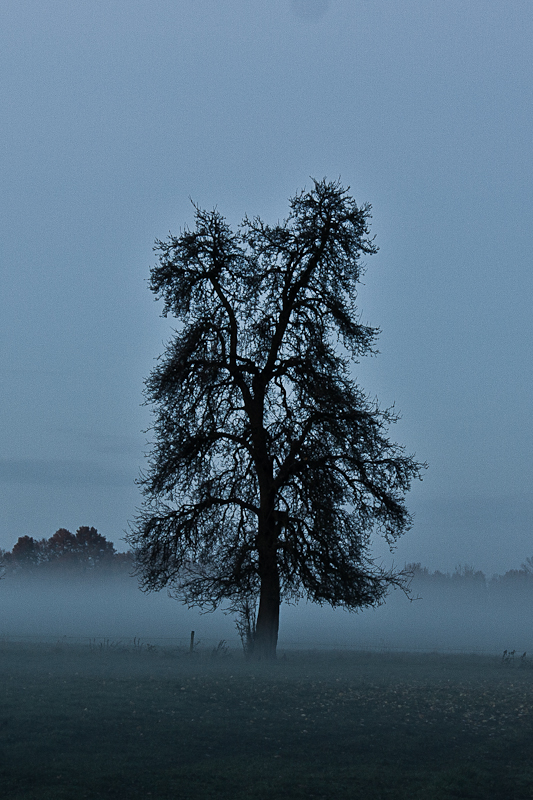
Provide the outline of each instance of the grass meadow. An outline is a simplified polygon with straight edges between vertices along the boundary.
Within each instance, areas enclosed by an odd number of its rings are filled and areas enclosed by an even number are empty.
[[[395,798],[437,800],[447,798],[533,798],[533,672],[527,659],[457,655],[345,652],[309,653],[289,651],[272,664],[245,661],[241,653],[223,647],[196,653],[139,643],[33,644],[0,642],[0,796],[5,800],[104,798],[167,800],[290,800],[294,798],[324,798],[328,800]]]

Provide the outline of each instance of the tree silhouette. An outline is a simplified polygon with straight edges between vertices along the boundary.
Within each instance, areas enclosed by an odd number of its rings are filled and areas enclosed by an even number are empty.
[[[64,528],[59,528],[47,541],[43,540],[41,544],[41,549],[43,560],[63,568],[77,566],[79,562],[79,557],[76,538],[71,532]]]
[[[12,550],[12,554],[6,554],[6,556],[11,555],[11,559],[21,568],[27,569],[37,566],[41,560],[41,551],[40,544],[32,537],[26,535],[18,539]]]
[[[26,572],[33,568],[61,570],[72,569],[77,570],[91,568],[105,564],[124,568],[130,561],[130,554],[117,554],[113,544],[97,532],[94,527],[80,526],[75,535],[65,528],[60,528],[48,539],[37,540],[29,536],[20,537],[11,552],[3,554],[3,565],[10,572]]]
[[[105,561],[111,561],[114,557],[116,553],[112,542],[109,542],[104,536],[100,535],[94,527],[82,526],[76,531],[76,546],[79,559],[90,562],[92,566]]]
[[[240,610],[259,600],[253,647],[259,657],[275,657],[281,600],[300,597],[353,610],[381,602],[391,585],[404,585],[403,573],[377,567],[369,555],[370,536],[377,529],[391,545],[410,525],[403,497],[422,467],[387,438],[387,426],[398,419],[392,410],[380,410],[351,379],[350,370],[359,357],[372,353],[377,330],[361,324],[355,304],[357,286],[363,271],[360,257],[377,252],[368,230],[370,205],[359,207],[339,184],[323,181],[291,198],[289,219],[274,226],[247,217],[236,233],[231,231],[221,214],[196,208],[196,228],[155,244],[160,263],[151,270],[151,290],[164,301],[163,315],[172,314],[180,323],[158,364],[146,382],[146,398],[155,410],[155,440],[147,472],[140,481],[145,501],[130,533],[142,589],[156,590],[168,585],[184,603],[216,606],[228,601],[232,610]]]

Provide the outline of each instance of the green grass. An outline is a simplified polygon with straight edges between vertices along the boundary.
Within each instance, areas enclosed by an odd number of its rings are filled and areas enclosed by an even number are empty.
[[[307,654],[293,653],[273,665],[245,662],[237,652],[225,657],[136,648],[29,645],[6,643],[0,644],[0,797],[11,800],[90,798],[139,798],[193,800],[269,800],[299,798],[356,799],[533,798],[533,672],[491,657],[350,653]]]

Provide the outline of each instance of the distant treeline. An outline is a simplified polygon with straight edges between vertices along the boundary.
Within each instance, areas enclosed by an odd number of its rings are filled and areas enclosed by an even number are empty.
[[[62,527],[48,539],[37,540],[30,536],[20,537],[11,551],[0,550],[0,562],[4,575],[22,575],[38,572],[82,572],[107,570],[113,572],[131,572],[133,564],[133,554],[129,552],[117,552],[113,544],[103,536],[93,527],[81,526],[74,534]]]
[[[419,562],[406,564],[405,571],[412,574],[412,589],[422,588],[422,586],[436,588],[462,589],[474,592],[482,592],[499,589],[527,587],[533,589],[533,557],[526,560],[519,569],[513,569],[501,574],[494,574],[489,578],[480,570],[475,570],[473,566],[457,566],[452,573],[444,573],[438,570],[431,572]]]
[[[80,526],[74,534],[64,528],[60,528],[48,539],[37,540],[30,536],[20,537],[11,551],[0,550],[0,569],[4,576],[70,572],[83,572],[100,573],[104,570],[111,573],[132,574],[134,558],[132,551],[117,552],[112,542],[108,540],[93,527]],[[510,570],[501,575],[495,574],[489,578],[481,571],[469,565],[457,566],[453,573],[437,571],[432,572],[420,562],[405,564],[405,572],[412,575],[411,589],[415,592],[424,588],[462,589],[474,592],[484,592],[490,589],[527,587],[533,589],[533,556],[518,568]]]

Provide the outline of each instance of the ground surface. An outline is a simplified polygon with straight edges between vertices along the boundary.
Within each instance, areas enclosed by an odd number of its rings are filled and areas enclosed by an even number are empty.
[[[105,643],[88,646],[5,643],[0,643],[0,795],[7,800],[101,798],[169,800],[270,800],[298,798],[355,799],[533,798],[533,671],[527,661],[504,662],[493,657],[350,653],[290,653],[273,664],[245,662],[239,652],[198,653]]]

